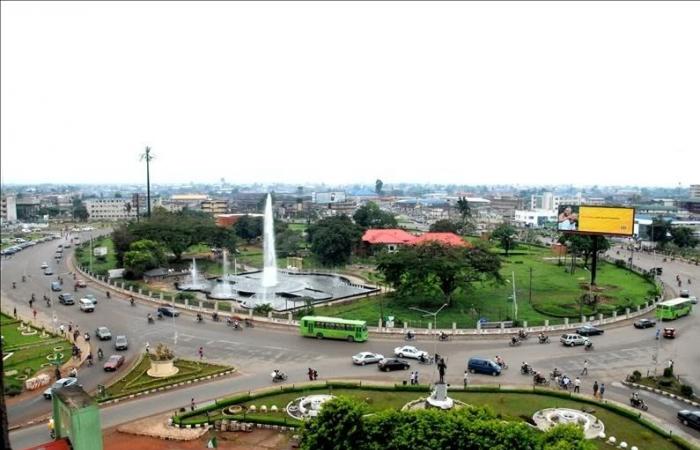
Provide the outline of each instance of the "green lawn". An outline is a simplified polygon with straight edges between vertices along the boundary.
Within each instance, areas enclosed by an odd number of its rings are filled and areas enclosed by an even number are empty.
[[[175,359],[175,366],[180,370],[175,376],[167,378],[152,378],[146,373],[150,366],[150,359],[144,356],[140,363],[127,374],[112,385],[106,389],[106,397],[100,398],[103,400],[120,397],[173,384],[195,379],[228,371],[232,368],[227,366],[180,359]]]
[[[3,340],[3,351],[5,355],[12,353],[4,362],[5,375],[4,380],[6,393],[19,393],[23,389],[24,379],[32,377],[40,370],[51,366],[51,361],[46,357],[55,355],[54,347],[63,347],[56,353],[57,361],[61,364],[67,361],[71,356],[71,344],[66,340],[48,333],[45,337],[41,337],[41,330],[37,330],[37,333],[29,336],[23,336],[17,327],[22,323],[2,313],[0,322]]]
[[[535,394],[470,392],[451,390],[450,396],[471,405],[487,405],[504,419],[510,421],[520,421],[531,417],[538,410],[551,407],[563,407],[575,409],[585,409],[593,414],[604,423],[606,435],[617,437],[618,442],[624,441],[640,448],[660,450],[671,450],[679,447],[641,425],[623,416],[603,408],[570,399]],[[333,389],[324,388],[298,392],[287,392],[239,403],[247,408],[254,404],[258,411],[244,416],[250,420],[270,418],[287,419],[288,424],[298,424],[299,422],[287,416],[285,409],[287,404],[296,398],[311,394],[329,393],[347,396],[365,402],[373,412],[388,409],[399,409],[409,401],[426,396],[426,392],[381,391],[357,389]],[[182,424],[193,423],[206,419],[206,414],[199,414],[182,419]],[[280,411],[276,413],[271,412],[263,413],[259,411],[262,404],[269,408],[274,404]],[[224,417],[221,411],[211,412],[209,417],[212,421]],[[600,449],[609,448],[603,441],[595,440]],[[243,413],[233,417],[244,421]]]
[[[438,327],[449,328],[456,321],[458,328],[474,328],[479,317],[485,317],[490,321],[511,320],[514,316],[513,303],[509,298],[513,293],[512,280],[514,272],[519,320],[527,320],[529,325],[543,325],[545,319],[549,319],[551,324],[563,323],[563,317],[579,318],[580,296],[588,292],[589,271],[577,266],[573,274],[566,272],[565,267],[557,264],[558,260],[546,249],[531,247],[528,252],[504,258],[501,274],[506,281],[503,285],[485,284],[475,284],[473,291],[455,293],[452,305],[438,314]],[[598,268],[597,285],[601,290],[598,294],[606,298],[595,307],[584,305],[582,313],[589,315],[600,312],[610,316],[613,310],[643,304],[649,297],[649,291],[655,287],[643,278],[625,269],[603,262]],[[365,320],[373,326],[381,315],[392,315],[413,327],[426,327],[429,320],[421,313],[409,310],[400,300],[391,295],[374,297],[350,304],[315,308],[317,314]],[[532,269],[532,301],[529,300],[530,292],[530,269]]]
[[[103,237],[101,238],[93,239],[92,249],[99,247],[107,247],[107,256],[98,258],[99,257],[92,256],[92,262],[93,272],[99,275],[106,275],[109,270],[116,268],[116,257],[112,240],[108,237]],[[89,238],[75,251],[76,258],[79,264],[89,270],[90,266],[90,251]]]

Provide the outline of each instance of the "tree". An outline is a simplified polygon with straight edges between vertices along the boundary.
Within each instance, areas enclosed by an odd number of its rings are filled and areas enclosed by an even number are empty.
[[[124,267],[129,277],[136,278],[142,277],[143,273],[151,269],[159,267],[165,263],[166,259],[165,254],[165,250],[162,244],[151,240],[140,240],[132,243],[128,251],[124,253]]]
[[[365,229],[372,228],[395,228],[399,225],[393,214],[381,210],[377,204],[373,202],[369,202],[357,210],[353,216],[355,223]]]
[[[471,208],[466,198],[467,197],[459,197],[456,205],[462,219],[466,221],[467,219],[471,219],[472,215]]]
[[[124,253],[128,251],[130,246],[136,239],[130,231],[126,225],[122,225],[114,229],[112,233],[112,240],[114,245],[115,251],[115,257],[116,257],[118,266],[122,266]]]
[[[303,240],[300,232],[288,229],[281,233],[277,234],[275,239],[278,256],[283,257],[298,255],[299,247]]]
[[[308,238],[311,244],[311,250],[318,258],[321,263],[325,265],[334,266],[341,265],[349,262],[354,247],[358,244],[362,234],[362,230],[345,215],[340,215],[322,219],[308,228]]]
[[[672,238],[672,232],[671,225],[669,221],[660,216],[658,216],[652,219],[652,223],[649,227],[649,232],[651,241],[656,243],[659,247],[663,248]]]
[[[515,242],[516,230],[511,225],[503,223],[494,230],[491,235],[491,239],[498,241],[500,246],[505,250],[507,257],[510,250],[513,246]]]
[[[593,254],[593,242],[594,236],[571,234],[560,236],[558,241],[560,244],[567,245],[570,252],[576,256],[580,256],[584,258],[584,267],[588,267],[588,262]],[[607,251],[610,247],[610,243],[608,239],[603,236],[597,236],[598,242],[598,254]]]
[[[698,238],[695,237],[693,229],[686,227],[679,227],[675,228],[672,228],[671,231],[672,240],[675,245],[681,248],[695,248],[699,242]]]
[[[89,216],[87,209],[79,198],[73,198],[73,208],[72,215],[75,220],[79,220],[84,222],[88,220]]]
[[[315,419],[305,423],[302,428],[303,438],[301,444],[302,450],[315,450],[319,449],[332,450],[362,449],[366,446],[363,419],[364,409],[361,404],[354,400],[340,396],[325,403]]]
[[[11,449],[11,445],[9,437],[9,431],[7,409],[5,401],[5,387],[4,380],[5,376],[4,367],[4,344],[0,348],[0,436],[1,434],[0,443],[3,449]]]
[[[260,217],[256,217],[245,215],[238,220],[234,226],[234,233],[240,238],[247,241],[250,244],[255,239],[263,235],[263,219]]]
[[[384,184],[382,180],[381,179],[377,179],[375,183],[375,192],[379,195],[383,194],[382,193],[383,185]]]
[[[444,232],[459,233],[459,225],[447,219],[441,219],[432,224],[429,229],[430,232]]]

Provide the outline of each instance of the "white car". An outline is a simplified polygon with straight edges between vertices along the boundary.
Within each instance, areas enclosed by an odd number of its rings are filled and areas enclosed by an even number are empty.
[[[52,399],[53,390],[72,385],[77,383],[77,378],[73,377],[68,377],[66,378],[62,378],[55,382],[52,386],[48,388],[44,391],[43,396],[47,399]]]
[[[576,345],[582,345],[586,344],[589,340],[588,338],[575,333],[568,333],[561,336],[560,341],[563,345],[572,347]]]
[[[377,363],[383,359],[385,359],[383,355],[370,352],[360,352],[352,357],[353,363],[359,365],[363,365],[371,363]]]
[[[395,355],[401,358],[407,358],[420,359],[422,354],[425,359],[429,357],[428,353],[422,350],[416,349],[418,348],[411,346],[407,345],[402,347],[397,347],[393,350]]]
[[[40,269],[45,269],[49,267],[47,263],[45,262],[43,262],[40,267],[42,268]]]

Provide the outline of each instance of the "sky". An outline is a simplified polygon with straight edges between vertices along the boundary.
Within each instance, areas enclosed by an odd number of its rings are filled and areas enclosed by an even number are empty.
[[[405,2],[233,2],[1,2],[0,174],[3,183],[129,183],[145,181],[145,166],[139,159],[146,146],[152,147],[151,181],[156,183],[215,182],[223,177],[230,183],[373,183],[377,177],[388,183],[636,185],[677,187],[700,183],[700,7],[698,2]]]

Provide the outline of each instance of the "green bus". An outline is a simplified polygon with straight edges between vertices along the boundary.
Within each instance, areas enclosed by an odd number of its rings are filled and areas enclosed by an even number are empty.
[[[350,320],[330,317],[316,316],[303,316],[300,321],[300,332],[302,336],[313,337],[320,339],[325,338],[346,340],[350,342],[363,342],[367,340],[368,336],[366,321],[356,320]]]
[[[677,298],[657,303],[656,310],[656,318],[662,320],[673,320],[683,316],[687,315],[691,312],[692,306],[691,299],[687,298]]]

